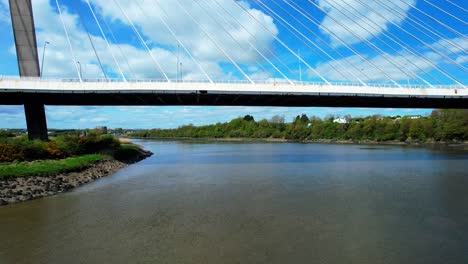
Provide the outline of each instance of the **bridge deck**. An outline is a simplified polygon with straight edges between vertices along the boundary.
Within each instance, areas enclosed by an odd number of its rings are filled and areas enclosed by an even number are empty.
[[[404,108],[467,108],[468,94],[466,87],[410,87],[366,86],[338,84],[327,85],[321,84],[258,83],[254,84],[246,83],[165,82],[101,82],[97,81],[83,82],[30,79],[5,79],[0,81],[0,104],[14,105],[29,102],[39,102],[50,105],[232,105],[255,106],[320,106],[343,107],[381,107]]]

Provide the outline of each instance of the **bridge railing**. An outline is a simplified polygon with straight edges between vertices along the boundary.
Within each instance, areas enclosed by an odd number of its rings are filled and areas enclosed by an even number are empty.
[[[357,82],[330,82],[331,85],[336,86],[351,86],[362,87],[385,88],[398,88],[421,89],[428,88],[451,89],[468,89],[466,85],[462,86],[454,85],[431,85],[433,86],[414,84],[401,84],[398,86],[392,83],[365,83],[365,84]],[[303,86],[328,86],[328,84],[321,82],[297,81],[290,82],[284,79],[269,79],[267,80],[254,80],[254,84],[288,85]],[[42,77],[30,77],[8,76],[4,76],[0,75],[0,81],[7,80],[42,81],[47,82],[80,82],[79,78],[64,78]],[[124,80],[117,78],[110,78],[106,79],[102,78],[87,78],[81,80],[81,82],[106,83],[110,82],[114,83],[118,82],[123,84]],[[135,83],[168,83],[167,79],[127,79],[126,82]],[[213,80],[213,84],[253,84],[246,80]],[[208,80],[170,80],[171,83],[212,83]]]

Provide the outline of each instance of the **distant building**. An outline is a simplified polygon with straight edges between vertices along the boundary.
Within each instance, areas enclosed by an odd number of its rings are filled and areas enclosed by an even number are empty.
[[[412,115],[410,116],[406,116],[407,118],[412,119],[419,119],[423,117],[420,115]]]
[[[348,122],[345,118],[337,118],[333,120],[334,123],[345,124],[349,123]]]
[[[108,130],[106,126],[99,126],[95,128],[94,131],[95,133],[100,134],[107,134],[108,132]]]

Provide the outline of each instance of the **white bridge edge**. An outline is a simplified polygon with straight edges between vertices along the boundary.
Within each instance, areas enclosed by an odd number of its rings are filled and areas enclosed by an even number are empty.
[[[468,89],[465,87],[450,86],[438,88],[434,87],[406,87],[370,86],[335,84],[330,85],[324,84],[319,84],[299,83],[295,84],[283,83],[220,83],[198,82],[171,82],[151,81],[119,82],[89,81],[84,82],[36,79],[0,79],[0,93],[20,92],[29,93],[144,93],[191,93],[203,91],[230,94],[279,94],[335,96],[373,96],[396,97],[410,97],[431,98],[435,97],[452,98],[468,98]]]

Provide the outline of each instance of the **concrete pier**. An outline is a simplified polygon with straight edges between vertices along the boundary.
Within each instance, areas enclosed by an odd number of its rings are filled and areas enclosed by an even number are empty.
[[[43,141],[47,141],[48,137],[46,119],[44,104],[38,103],[25,103],[24,106],[25,113],[29,139],[33,140],[34,139],[38,139]]]
[[[40,77],[41,73],[40,74],[35,30],[31,0],[9,0],[11,18],[12,22],[16,48],[19,71],[21,77]],[[38,101],[25,103],[24,107],[27,123],[28,134],[30,139],[34,139],[47,140],[47,128],[44,105]]]

